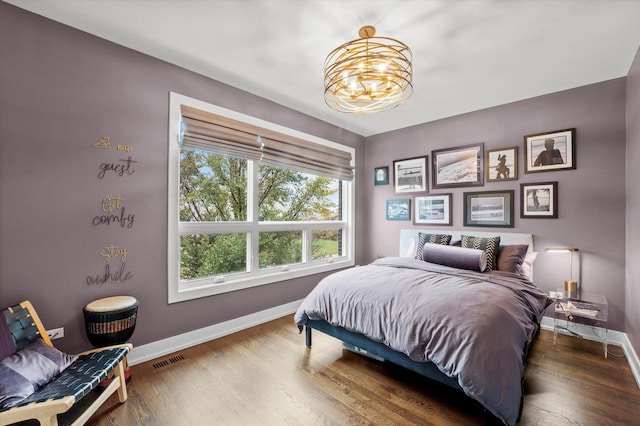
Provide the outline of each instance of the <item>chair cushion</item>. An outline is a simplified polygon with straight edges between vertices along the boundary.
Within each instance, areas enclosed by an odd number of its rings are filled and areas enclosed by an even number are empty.
[[[32,394],[40,387],[65,370],[77,357],[66,354],[48,345],[42,339],[37,339],[24,348],[0,361],[0,409],[8,408],[19,403]]]

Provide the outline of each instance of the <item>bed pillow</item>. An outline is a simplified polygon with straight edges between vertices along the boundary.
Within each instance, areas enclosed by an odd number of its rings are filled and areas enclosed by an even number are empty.
[[[485,251],[478,249],[457,247],[438,244],[425,243],[423,253],[423,260],[429,262],[447,266],[481,272],[485,271],[487,264],[487,256]]]
[[[446,234],[432,234],[418,233],[415,253],[414,258],[423,260],[423,250],[426,243],[445,245],[448,246],[453,236]]]
[[[41,386],[45,384],[67,368],[78,357],[66,354],[46,344],[42,339],[38,338],[27,346],[14,354],[0,360],[0,409],[8,408],[18,403],[29,396]]]
[[[494,237],[484,238],[465,235],[462,235],[462,248],[470,248],[484,250],[487,256],[487,262],[486,271],[496,270],[497,264],[497,255],[500,241],[500,237]]]
[[[509,272],[522,275],[522,265],[526,256],[528,248],[528,245],[500,245],[498,250],[497,261],[497,270]]]
[[[5,320],[4,316],[0,311],[0,360],[16,352],[16,347],[14,342],[10,331],[6,321]]]
[[[528,252],[526,255],[521,267],[521,274],[525,277],[530,280],[532,279],[532,272],[533,264],[537,256],[538,252]]]

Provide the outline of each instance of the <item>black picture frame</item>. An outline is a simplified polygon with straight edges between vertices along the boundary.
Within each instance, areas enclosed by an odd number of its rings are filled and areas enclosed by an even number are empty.
[[[431,154],[432,158],[432,185],[434,189],[441,188],[454,188],[459,187],[484,186],[484,143],[479,143],[450,148],[437,150],[433,150]]]
[[[486,182],[491,182],[512,181],[518,179],[518,146],[512,146],[514,147],[503,148],[486,151],[485,160],[485,176]]]
[[[386,220],[403,221],[409,221],[411,218],[411,199],[391,199],[386,201]]]
[[[531,173],[576,169],[576,128],[569,128],[571,129],[559,130],[529,135],[524,136],[524,170],[526,174]]]
[[[541,183],[528,183],[520,185],[520,218],[533,218],[556,219],[558,216],[558,182],[543,182]]]
[[[451,226],[453,222],[452,219],[452,193],[446,193],[444,194],[435,194],[423,196],[415,196],[413,202],[414,206],[413,219],[413,225],[446,226]]]
[[[394,181],[394,189],[396,194],[427,193],[429,188],[428,175],[428,156],[417,157],[393,161]]]
[[[374,185],[377,186],[384,185],[388,185],[389,183],[389,167],[387,166],[384,166],[380,167],[375,167],[374,170]]]
[[[498,191],[465,192],[463,195],[464,205],[464,209],[463,225],[471,227],[514,228],[514,190],[501,190]]]

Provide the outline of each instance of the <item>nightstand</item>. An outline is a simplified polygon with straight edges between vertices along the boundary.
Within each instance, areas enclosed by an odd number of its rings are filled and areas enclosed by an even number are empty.
[[[559,329],[563,329],[576,336],[582,337],[579,333],[573,330],[576,324],[584,324],[588,326],[596,326],[604,329],[604,336],[598,336],[602,342],[604,351],[605,359],[607,355],[608,313],[608,302],[605,296],[601,294],[581,291],[574,293],[569,293],[562,291],[557,291],[561,298],[556,298],[554,302],[554,345],[556,341]]]

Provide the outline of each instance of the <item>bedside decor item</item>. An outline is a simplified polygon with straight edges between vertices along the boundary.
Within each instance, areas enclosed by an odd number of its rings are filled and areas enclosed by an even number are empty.
[[[484,164],[484,144],[481,143],[451,148],[436,150],[432,151],[432,174],[433,188],[447,188],[477,186],[483,186]]]
[[[413,221],[414,225],[452,225],[452,211],[451,207],[452,203],[452,193],[443,194],[415,197],[414,198],[414,217]]]
[[[343,44],[328,54],[324,66],[324,97],[327,105],[338,112],[351,113],[375,113],[395,108],[408,100],[413,93],[412,78],[412,52],[408,46],[395,39],[383,37],[375,37],[375,27],[365,26],[359,29],[360,38]]]
[[[406,221],[410,220],[411,212],[410,205],[411,199],[393,199],[386,201],[386,220],[391,220]]]
[[[546,248],[545,251],[551,253],[569,253],[569,263],[570,275],[569,280],[564,281],[564,291],[569,295],[573,295],[577,294],[578,290],[578,282],[573,280],[573,264],[572,260],[574,252],[579,252],[579,248]]]
[[[508,148],[489,150],[486,153],[485,161],[486,179],[487,182],[492,182],[513,180],[517,180],[518,176],[518,147],[513,146]]]
[[[394,186],[396,194],[428,192],[428,156],[398,160],[393,162],[394,178]]]
[[[388,165],[383,167],[378,167],[374,168],[374,184],[375,186],[384,185],[388,185],[389,183],[389,169]]]
[[[524,136],[525,168],[525,173],[530,173],[572,169],[576,168],[575,138],[576,132],[575,127],[570,129],[560,130]]]
[[[521,204],[520,209],[520,218],[558,218],[558,182],[546,182],[542,183],[521,184],[520,187]]]
[[[514,190],[498,191],[468,192],[463,193],[464,209],[463,226],[489,227],[506,227],[510,228],[514,227],[513,215],[514,205]]]

